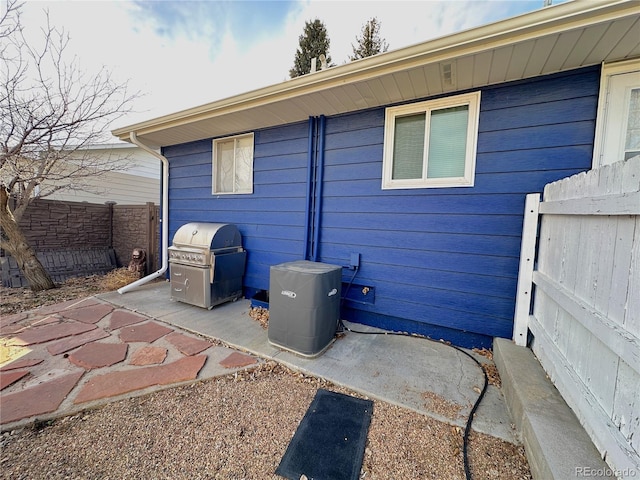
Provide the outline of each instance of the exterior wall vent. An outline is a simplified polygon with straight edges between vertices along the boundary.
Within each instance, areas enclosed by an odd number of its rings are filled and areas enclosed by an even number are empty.
[[[455,87],[456,83],[456,71],[454,63],[446,63],[440,65],[443,89],[450,89]]]

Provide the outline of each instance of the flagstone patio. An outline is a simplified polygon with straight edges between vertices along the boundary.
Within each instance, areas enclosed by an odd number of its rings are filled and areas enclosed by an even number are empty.
[[[258,358],[216,344],[208,339],[94,298],[88,298],[40,308],[32,311],[3,317],[0,322],[0,422],[2,430],[12,429],[36,420],[45,420],[132,395],[139,395],[161,388],[234,372],[258,362]]]

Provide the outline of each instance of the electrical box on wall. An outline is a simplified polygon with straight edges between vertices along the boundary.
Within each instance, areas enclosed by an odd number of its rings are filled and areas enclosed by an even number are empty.
[[[358,253],[352,253],[350,259],[350,265],[349,263],[350,268],[354,269],[359,268],[360,264],[360,254]]]

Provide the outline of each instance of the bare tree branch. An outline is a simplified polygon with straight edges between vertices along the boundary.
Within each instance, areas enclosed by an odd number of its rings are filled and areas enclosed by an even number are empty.
[[[19,229],[13,228],[35,196],[43,197],[61,190],[89,189],[89,180],[110,171],[122,170],[128,166],[126,159],[96,155],[89,147],[111,139],[110,123],[131,112],[131,106],[139,94],[129,92],[127,83],[120,83],[104,68],[93,74],[80,71],[76,57],[68,58],[69,37],[65,31],[52,26],[46,11],[38,45],[29,42],[22,27],[20,16],[21,5],[15,0],[7,0],[7,10],[0,17],[0,189],[6,198],[13,197],[16,203],[12,213],[7,202],[0,210],[0,219],[10,232],[17,236],[13,239],[3,233],[2,245],[15,257],[24,239],[18,239]]]

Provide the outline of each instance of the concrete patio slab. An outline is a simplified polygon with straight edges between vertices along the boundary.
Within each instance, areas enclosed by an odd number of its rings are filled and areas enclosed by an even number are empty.
[[[184,330],[220,340],[231,347],[263,358],[275,360],[293,369],[317,376],[352,389],[362,394],[416,411],[461,427],[465,425],[467,417],[478,395],[475,389],[482,387],[483,374],[473,361],[460,352],[444,344],[414,337],[383,335],[360,335],[349,332],[339,339],[321,356],[311,359],[280,350],[268,343],[267,330],[249,317],[250,301],[244,300],[223,304],[209,310],[170,300],[170,287],[168,282],[155,282],[122,294],[115,292],[99,295],[100,299],[169,324]],[[492,435],[513,443],[517,442],[500,388],[490,386],[473,422],[474,430]],[[434,406],[434,399],[454,405],[455,414],[446,415]],[[365,326],[353,324],[355,329],[368,330]]]

